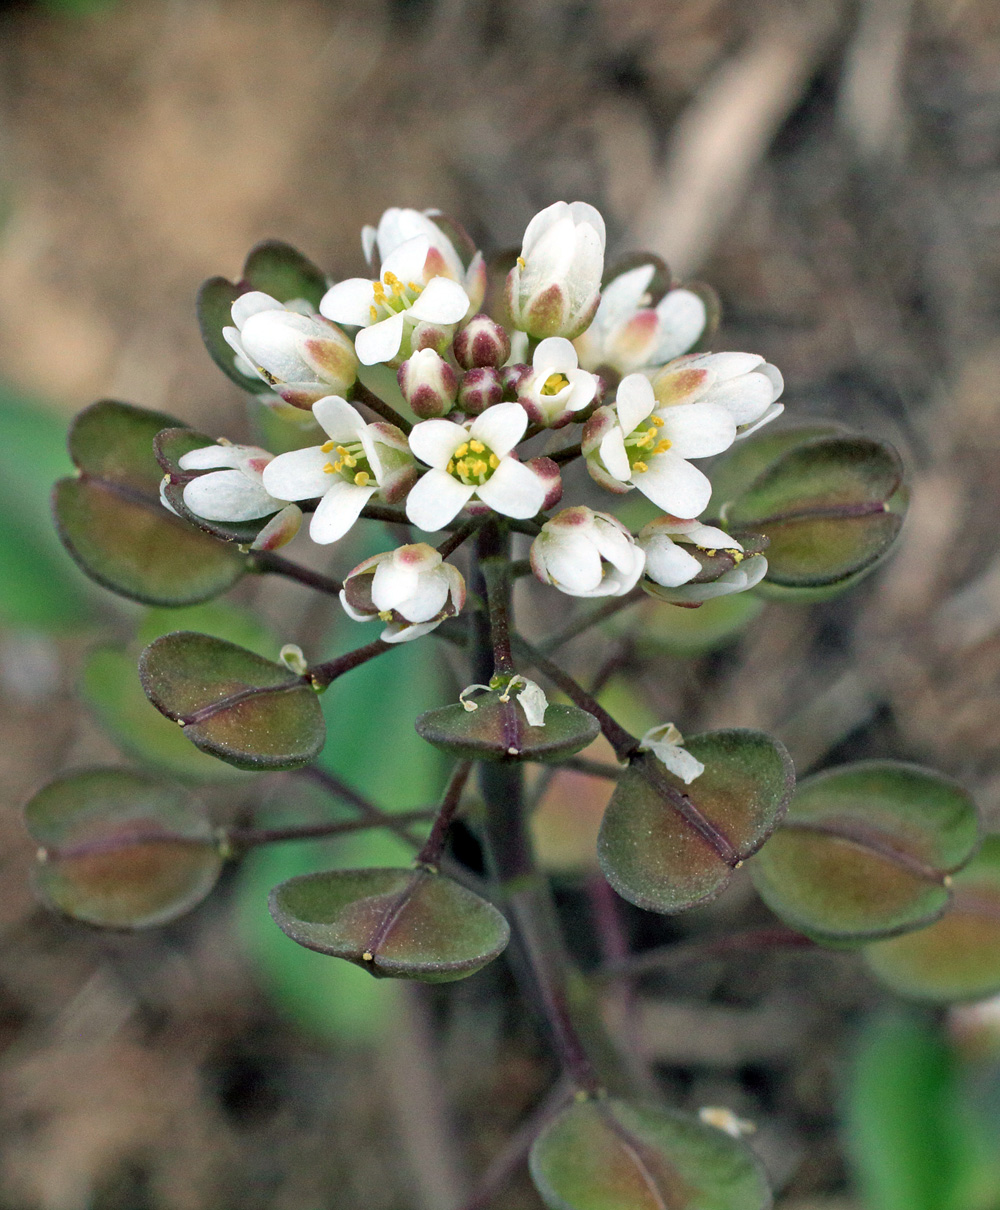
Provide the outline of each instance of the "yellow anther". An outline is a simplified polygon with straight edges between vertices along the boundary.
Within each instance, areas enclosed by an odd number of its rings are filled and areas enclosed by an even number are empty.
[[[407,282],[408,289],[415,293],[419,295],[422,291],[423,287],[417,284],[412,281]]]
[[[374,324],[374,323],[378,322],[378,312],[376,306],[370,304],[369,310],[370,318],[370,322]]]
[[[354,468],[357,464],[357,459],[348,454],[343,457],[343,463],[349,468]]]
[[[354,479],[355,486],[364,487],[368,485],[370,478],[369,473],[362,471],[355,474]]]
[[[568,378],[564,374],[556,372],[548,376],[540,391],[542,395],[553,396],[558,394],[564,389],[570,385]]]
[[[733,550],[729,552],[735,565],[738,565],[745,557],[745,552]]]
[[[642,448],[652,445],[653,439],[646,432],[639,437],[635,441],[636,446]]]
[[[646,432],[646,435],[652,439],[655,439],[657,435],[657,431],[655,426],[651,426]]]
[[[633,471],[636,473],[643,473],[647,471],[648,467],[646,463],[642,461],[636,461],[633,465]]]
[[[654,415],[650,417],[650,422],[654,427],[659,428],[663,426],[664,420],[660,417]]]
[[[456,472],[463,478],[468,476],[468,464],[464,459],[460,459],[455,465]]]
[[[455,464],[454,460],[449,460],[446,469],[449,474],[454,473],[455,469]]]
[[[480,476],[484,474],[487,469],[487,464],[485,460],[477,459],[470,462],[471,472],[474,476]]]
[[[392,283],[393,294],[398,298],[404,293],[404,287],[402,282],[397,280]]]
[[[326,453],[330,453],[334,448],[334,441],[326,441],[321,447],[321,452]]]
[[[376,300],[384,301],[386,297],[385,287],[382,281],[377,281],[373,283],[373,293]]]
[[[489,466],[494,470],[500,465],[500,460],[495,453],[491,453],[489,457]]]
[[[339,473],[342,469],[344,464],[342,459],[338,459],[333,465],[333,471]]]
[[[379,620],[387,623],[392,621],[393,615],[391,610],[383,610],[378,613]]]
[[[372,953],[368,951],[364,951],[362,955],[363,961],[368,962],[372,962],[374,957]]]
[[[468,454],[470,448],[469,443],[465,442],[460,445],[455,451],[455,456],[461,458]]]
[[[716,549],[703,548],[707,556],[711,557],[715,557],[717,553]]]
[[[521,269],[525,268],[526,263],[524,258],[518,255],[517,260],[517,264]]]
[[[383,276],[385,282],[392,287],[394,287],[399,283],[399,279],[395,274],[390,271],[386,271]]]
[[[469,442],[469,449],[475,453],[481,453],[485,451],[485,445],[480,441],[474,439]]]
[[[324,473],[332,474],[336,472],[337,468],[332,463],[327,462],[322,468]]]
[[[664,453],[672,447],[672,442],[668,439],[664,438],[659,441],[654,450],[655,455],[656,454]]]
[[[336,445],[336,452],[342,456],[346,456],[349,452],[345,446],[341,445]]]

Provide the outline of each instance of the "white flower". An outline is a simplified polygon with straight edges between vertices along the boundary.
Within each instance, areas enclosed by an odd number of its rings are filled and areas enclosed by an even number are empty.
[[[649,367],[656,367],[687,352],[698,340],[704,331],[708,317],[705,303],[697,293],[685,288],[670,289],[653,305],[649,288],[657,269],[656,263],[646,263],[621,273],[605,286],[592,325],[575,340],[582,366],[593,371],[608,366],[623,375]]]
[[[380,262],[384,262],[405,242],[419,236],[427,237],[430,246],[424,268],[427,277],[440,276],[451,279],[463,287],[470,302],[464,318],[472,317],[481,305],[486,291],[487,273],[484,259],[462,226],[435,210],[418,211],[414,209],[393,207],[386,210],[381,217],[377,228],[367,225],[362,229],[362,244],[366,260],[372,265],[376,249]]]
[[[777,417],[784,409],[782,404],[776,402],[783,390],[783,378],[778,369],[756,354],[725,352],[691,355],[678,358],[664,366],[652,379],[658,409],[696,404],[723,407],[730,413],[737,427],[737,437],[743,438]]]
[[[533,423],[552,428],[560,427],[572,419],[573,414],[587,407],[595,399],[599,384],[595,375],[578,368],[577,354],[571,341],[561,337],[551,337],[541,341],[536,348],[532,360],[532,369],[518,384],[518,402],[524,407]]]
[[[264,469],[264,485],[271,493],[295,500],[321,498],[312,519],[309,532],[312,539],[321,545],[334,542],[347,533],[373,495],[391,503],[401,498],[416,477],[416,468],[403,433],[395,426],[382,422],[367,424],[359,413],[342,398],[334,396],[318,400],[312,413],[331,439],[324,444],[278,455]]]
[[[759,553],[746,554],[742,544],[720,529],[702,524],[695,520],[682,520],[668,516],[651,521],[640,531],[637,539],[646,556],[644,590],[654,597],[680,605],[696,605],[712,598],[748,590],[761,581],[767,570],[767,559]],[[690,583],[703,569],[703,563],[684,547],[694,547],[712,557],[723,554],[728,556],[733,565],[709,582]]]
[[[185,484],[182,494],[184,506],[195,515],[209,521],[236,523],[272,517],[260,531],[252,545],[254,549],[273,549],[290,541],[301,527],[302,511],[287,499],[272,496],[263,484],[263,471],[275,456],[260,448],[223,442],[188,451],[178,459],[178,466],[183,472],[204,471]],[[175,511],[163,496],[165,506]]]
[[[431,631],[446,618],[457,615],[465,604],[466,582],[456,567],[443,561],[439,552],[426,543],[415,543],[376,555],[364,561],[351,571],[346,578],[340,598],[345,611],[356,621],[370,621],[377,617],[387,624],[381,635],[382,640],[389,643],[409,641]]]
[[[624,595],[634,587],[643,571],[645,556],[627,529],[612,515],[592,510],[584,505],[563,509],[543,525],[541,533],[533,540],[530,552],[532,570],[538,579],[569,595],[585,597]]]
[[[256,375],[266,382],[289,404],[308,409],[316,400],[332,393],[346,392],[356,379],[358,363],[351,340],[335,325],[318,314],[304,301],[282,304],[262,291],[251,291],[238,297],[232,304],[232,316],[235,327],[224,327],[223,335],[234,351],[237,368],[247,374]]]
[[[450,340],[455,325],[465,317],[471,302],[464,288],[454,280],[437,272],[439,256],[426,235],[417,235],[395,247],[382,263],[379,279],[374,281],[361,278],[348,279],[332,286],[320,302],[322,315],[337,322],[362,328],[355,338],[355,348],[362,364],[399,363],[420,347],[432,347],[442,352]]]
[[[466,426],[441,418],[416,423],[410,434],[410,447],[416,456],[431,467],[409,492],[406,504],[406,516],[417,527],[426,531],[438,530],[449,523],[474,496],[496,512],[518,519],[534,517],[544,505],[548,492],[546,484],[528,467],[510,455],[524,433],[528,422],[527,414],[519,404],[509,401],[489,408]]]
[[[736,423],[727,407],[711,402],[684,403],[659,410],[652,386],[645,376],[636,372],[623,379],[618,388],[616,405],[598,408],[584,428],[582,446],[590,475],[603,486],[620,494],[637,486],[654,504],[677,517],[695,517],[706,508],[712,492],[710,480],[686,459],[706,457],[726,450],[736,437]]]
[[[524,234],[521,254],[507,278],[506,299],[515,326],[536,338],[560,336],[572,339],[583,331],[594,317],[599,302],[606,236],[604,220],[594,207],[582,202],[557,202],[533,216]]]
[[[688,785],[704,772],[705,766],[681,746],[683,742],[683,736],[673,723],[667,723],[652,728],[643,735],[638,749],[652,752],[668,770]]]

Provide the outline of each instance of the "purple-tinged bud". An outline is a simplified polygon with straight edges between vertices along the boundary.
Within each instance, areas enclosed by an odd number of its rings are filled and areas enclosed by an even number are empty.
[[[521,385],[533,372],[531,366],[521,363],[517,363],[503,368],[500,373],[504,395],[504,399],[516,400],[519,398]]]
[[[504,390],[500,371],[493,367],[481,367],[466,371],[458,390],[458,408],[469,415],[480,415],[486,408],[502,402]]]
[[[526,464],[546,488],[546,495],[540,510],[544,512],[554,507],[562,499],[563,487],[559,465],[549,457],[541,456],[529,460]]]
[[[511,354],[511,341],[506,329],[486,314],[477,314],[455,336],[453,347],[456,359],[461,367],[467,370],[485,367],[500,368]]]
[[[452,410],[458,389],[458,379],[452,367],[434,349],[426,348],[417,351],[399,367],[397,378],[404,400],[421,420],[445,416]]]

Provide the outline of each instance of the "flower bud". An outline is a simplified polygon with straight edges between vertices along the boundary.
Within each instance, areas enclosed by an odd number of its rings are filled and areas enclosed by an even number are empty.
[[[533,541],[530,552],[532,570],[538,579],[569,595],[587,597],[625,594],[633,588],[642,573],[646,557],[627,529],[612,515],[592,510],[585,506],[575,506],[561,511],[543,525],[541,533]]]
[[[477,314],[455,336],[453,347],[456,360],[461,367],[467,370],[483,367],[500,368],[511,354],[511,338],[504,327],[485,314]]]
[[[376,555],[364,561],[349,573],[340,594],[341,603],[350,617],[357,621],[369,621],[379,618],[387,624],[380,637],[388,643],[409,641],[431,631],[446,618],[457,615],[464,605],[466,590],[464,578],[454,566],[444,562],[437,550],[425,543],[415,543]]]
[[[681,520],[665,515],[644,526],[638,536],[638,543],[646,556],[644,589],[649,595],[676,605],[695,607],[712,598],[748,590],[761,581],[769,565],[762,552],[767,546],[766,540],[757,535],[744,534],[742,543],[721,530],[694,520]]]
[[[341,329],[310,309],[299,310],[297,305],[284,305],[262,291],[252,291],[238,297],[232,305],[233,327],[223,328],[223,335],[236,355],[237,367],[246,373],[254,373],[272,386],[285,402],[307,410],[321,397],[336,393],[345,394],[356,379],[358,362],[352,342]]]
[[[410,358],[401,365],[397,373],[400,389],[408,405],[421,420],[444,416],[452,409],[458,389],[458,380],[452,367],[434,349],[426,348],[413,353]]]
[[[458,388],[458,408],[469,415],[478,415],[487,408],[501,402],[504,394],[501,373],[495,368],[487,366],[473,369],[466,372]]]
[[[589,204],[557,202],[537,214],[526,228],[520,256],[506,281],[506,300],[515,326],[537,339],[559,335],[571,339],[584,331],[592,320],[598,307],[605,249],[605,223],[599,212]]]

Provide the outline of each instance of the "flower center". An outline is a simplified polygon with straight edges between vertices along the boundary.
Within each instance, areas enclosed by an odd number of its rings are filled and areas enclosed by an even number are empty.
[[[447,466],[447,472],[467,486],[480,486],[488,480],[500,464],[500,459],[482,442],[474,438],[458,446]]]
[[[377,280],[372,283],[374,300],[369,309],[372,323],[407,310],[422,292],[423,287],[411,281],[404,284],[393,272],[386,272],[381,280]]]
[[[540,390],[540,394],[548,396],[555,396],[570,385],[568,378],[563,374],[559,372],[554,372],[545,381]]]
[[[360,487],[367,487],[375,478],[361,443],[337,444],[330,440],[321,447],[323,453],[337,452],[337,460],[324,464],[323,471],[329,474],[338,474],[346,481]]]
[[[672,443],[669,439],[659,436],[659,430],[663,425],[663,419],[653,414],[649,419],[649,427],[639,427],[632,431],[625,439],[626,452],[632,472],[641,474],[648,470],[648,458],[663,453],[671,448]]]

